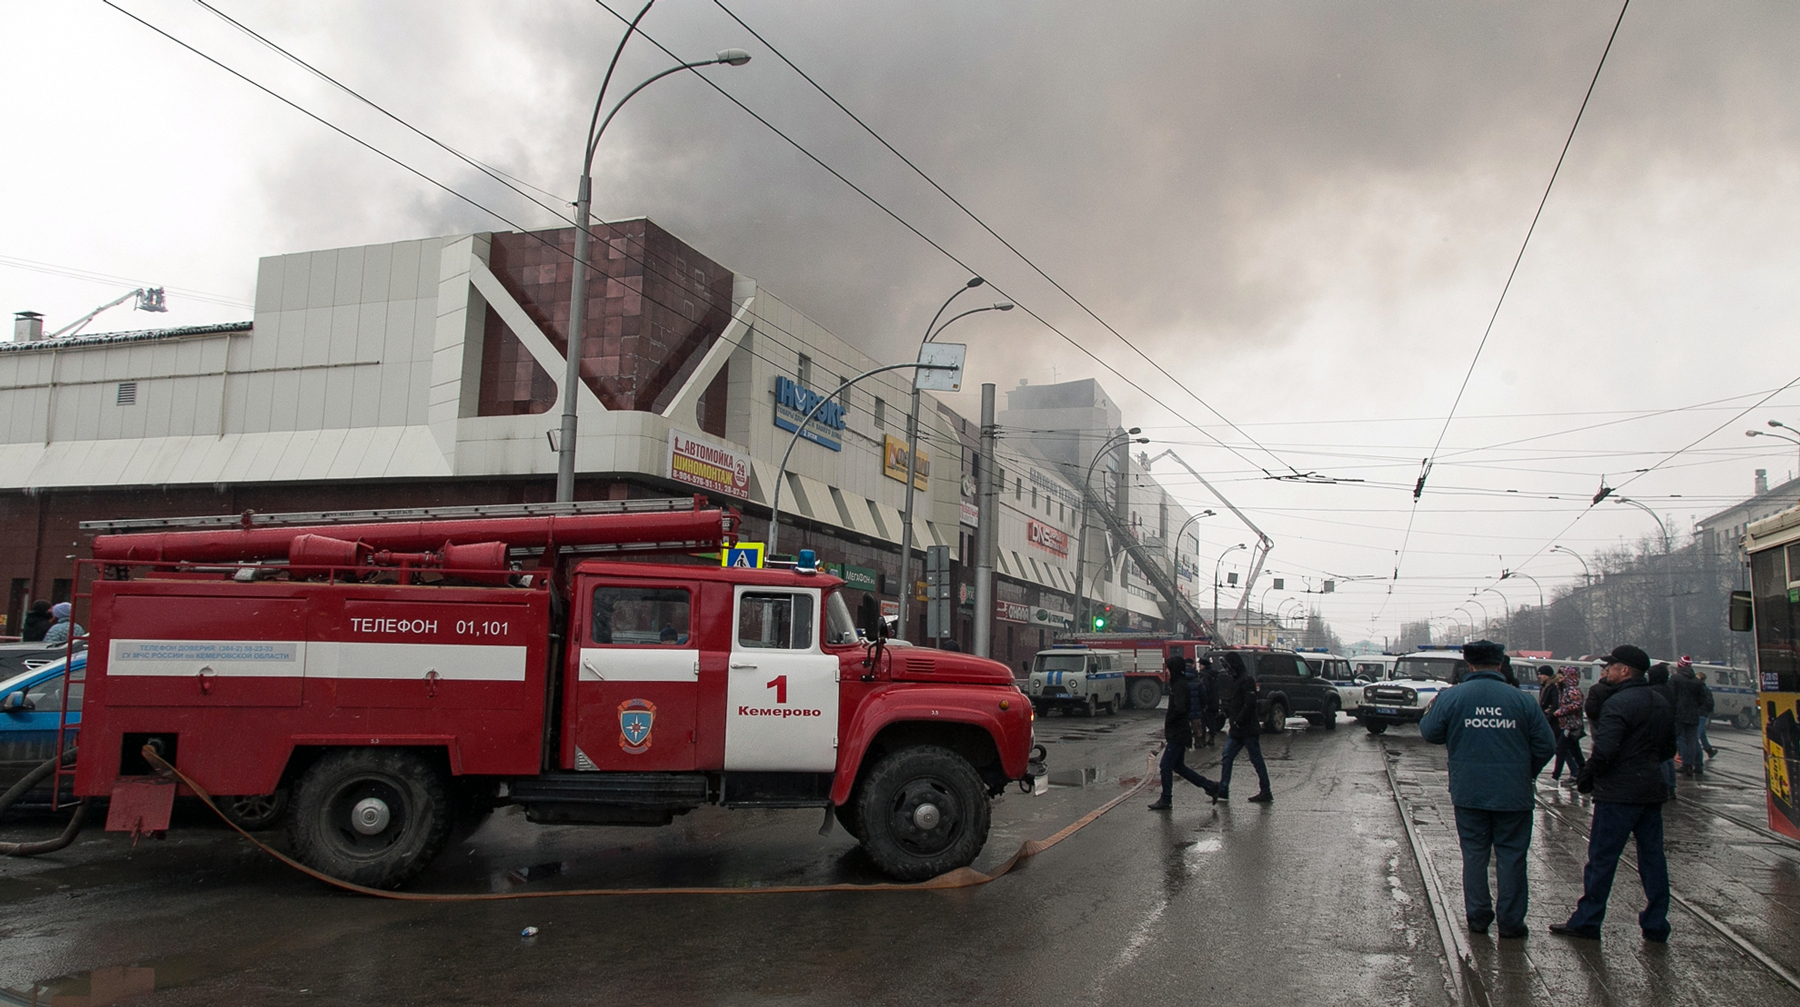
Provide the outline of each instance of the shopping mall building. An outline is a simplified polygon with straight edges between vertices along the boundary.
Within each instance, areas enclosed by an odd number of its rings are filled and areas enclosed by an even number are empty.
[[[577,499],[617,499],[699,493],[744,511],[746,538],[764,539],[779,461],[806,407],[842,380],[883,364],[836,337],[752,279],[734,272],[643,218],[600,227],[585,306],[581,385],[562,388],[574,229],[483,233],[271,256],[260,260],[252,322],[43,339],[40,320],[20,314],[12,341],[0,343],[0,578],[12,633],[32,600],[70,595],[73,558],[87,552],[83,521],[195,515],[538,502],[554,499],[555,433],[566,394],[578,397]],[[1008,390],[998,460],[1002,483],[993,656],[1017,666],[1073,620],[1081,477],[1120,424],[1119,410],[1095,381]],[[866,379],[808,424],[789,464],[782,496],[782,552],[811,548],[850,583],[853,606],[866,625],[897,608],[910,374],[897,370]],[[1195,591],[1193,552],[1175,564],[1167,538],[1188,516],[1124,449],[1112,449],[1094,464],[1093,489],[1113,524],[1091,521],[1084,579],[1096,604],[1112,605],[1118,628],[1162,630],[1172,614],[1141,565],[1179,570],[1181,591]],[[954,636],[967,649],[974,631],[972,574],[979,425],[927,394],[922,419],[914,545],[950,547],[959,590]],[[909,636],[923,638],[923,605],[911,606]],[[893,360],[912,359],[912,344],[893,346]]]

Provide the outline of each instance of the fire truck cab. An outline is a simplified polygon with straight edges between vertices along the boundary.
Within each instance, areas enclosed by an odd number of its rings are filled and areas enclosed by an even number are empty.
[[[436,553],[383,553],[383,526],[287,528],[287,565],[251,561],[266,545],[222,550],[178,534],[96,538],[89,660],[76,793],[96,797],[154,777],[141,751],[147,744],[211,794],[291,793],[288,832],[294,855],[320,872],[365,885],[395,888],[421,871],[455,833],[472,831],[497,804],[521,804],[533,823],[660,826],[699,806],[830,809],[890,877],[918,881],[971,863],[988,836],[991,797],[1042,772],[1029,705],[1003,664],[972,656],[861,640],[836,578],[806,568],[757,570],[685,563],[558,559],[561,543],[599,536],[628,549],[691,550],[728,542],[730,519],[696,504],[683,529],[644,526],[669,514],[595,514],[540,533],[466,520],[462,529],[412,527],[408,542],[442,542]],[[506,532],[482,556],[471,552],[482,533]],[[507,558],[537,550],[541,563],[528,571]]]

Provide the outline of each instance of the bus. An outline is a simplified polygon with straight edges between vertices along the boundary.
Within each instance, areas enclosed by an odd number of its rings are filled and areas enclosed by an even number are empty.
[[[1749,566],[1750,590],[1732,592],[1728,622],[1733,631],[1753,631],[1757,696],[1756,725],[1762,733],[1768,824],[1773,831],[1800,840],[1800,800],[1793,789],[1800,778],[1800,711],[1795,704],[1800,697],[1800,506],[1749,524],[1743,543]]]

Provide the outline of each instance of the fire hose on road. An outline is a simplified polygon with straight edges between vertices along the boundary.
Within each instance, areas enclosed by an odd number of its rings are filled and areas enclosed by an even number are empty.
[[[313,878],[343,890],[391,900],[422,902],[504,901],[524,899],[661,894],[698,895],[742,895],[890,891],[941,890],[965,888],[987,884],[1007,874],[1028,859],[1047,850],[1086,827],[1157,779],[1150,773],[1122,793],[1043,840],[1026,840],[1011,857],[988,874],[965,866],[919,883],[830,884],[822,885],[750,887],[688,887],[617,889],[585,889],[550,891],[453,894],[410,893],[379,889],[343,881],[307,866],[264,843],[227,817],[208,792],[147,746],[143,750],[144,757],[155,768],[189,788],[239,834],[268,855]]]
[[[89,805],[88,800],[84,799],[77,804],[68,824],[60,835],[54,839],[27,843],[0,842],[0,855],[15,856],[32,856],[58,851],[70,845],[83,826]],[[0,816],[22,797],[57,770],[59,758],[53,757],[33,770],[0,797]],[[65,764],[72,763],[77,752],[71,748],[60,757]]]

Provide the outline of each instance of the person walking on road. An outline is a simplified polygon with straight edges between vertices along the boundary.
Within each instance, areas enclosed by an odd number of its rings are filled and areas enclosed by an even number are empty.
[[[1269,803],[1273,800],[1269,777],[1260,747],[1260,725],[1257,681],[1240,654],[1234,652],[1224,655],[1229,676],[1220,704],[1227,719],[1227,740],[1221,756],[1220,777],[1214,797],[1215,801],[1228,801],[1233,764],[1238,753],[1247,750],[1250,761],[1259,778],[1260,791],[1248,800],[1258,803]]]
[[[1165,746],[1160,763],[1161,797],[1147,807],[1155,812],[1171,810],[1173,778],[1177,774],[1211,796],[1217,794],[1218,786],[1185,764],[1186,751],[1192,746],[1194,738],[1193,719],[1203,707],[1201,701],[1202,685],[1198,676],[1188,671],[1185,660],[1176,654],[1166,658],[1165,667],[1169,675],[1169,696],[1164,728]]]
[[[1707,733],[1707,727],[1716,710],[1715,699],[1705,672],[1696,670],[1696,676],[1705,689],[1705,697],[1698,725],[1697,739],[1707,758],[1717,757],[1717,750],[1710,743]],[[1684,656],[1683,660],[1692,663],[1690,659]]]
[[[1651,661],[1641,648],[1623,644],[1613,650],[1604,675],[1616,688],[1606,702],[1579,788],[1593,795],[1593,813],[1581,899],[1567,922],[1550,926],[1552,933],[1593,940],[1601,939],[1601,927],[1619,861],[1627,839],[1635,836],[1639,872],[1648,903],[1638,918],[1645,941],[1667,942],[1671,929],[1668,917],[1670,885],[1663,843],[1662,805],[1669,797],[1662,775],[1661,763],[1675,753],[1674,708],[1646,680]]]
[[[1199,666],[1198,677],[1202,686],[1201,704],[1194,713],[1194,722],[1197,733],[1197,742],[1199,747],[1209,747],[1213,745],[1218,727],[1218,715],[1220,699],[1220,681],[1218,669],[1211,659],[1201,659]]]
[[[1580,743],[1585,734],[1584,696],[1579,686],[1579,668],[1566,665],[1551,690],[1555,700],[1546,707],[1541,702],[1540,707],[1545,709],[1557,737],[1555,761],[1551,773],[1552,780],[1560,780],[1565,763],[1569,769],[1568,784],[1574,785],[1585,762]]]
[[[1526,858],[1532,832],[1533,780],[1556,751],[1556,740],[1541,708],[1501,676],[1502,645],[1481,639],[1465,646],[1462,653],[1469,668],[1461,683],[1439,695],[1420,724],[1421,736],[1429,743],[1446,745],[1449,759],[1449,786],[1462,853],[1465,912],[1468,929],[1482,935],[1497,920],[1500,937],[1511,939],[1527,937],[1526,913],[1528,901]],[[1491,895],[1487,876],[1490,859],[1495,863],[1498,901]]]
[[[1685,658],[1678,662],[1670,683],[1673,694],[1678,753],[1681,761],[1680,773],[1684,776],[1697,777],[1704,772],[1704,760],[1698,738],[1699,725],[1708,697],[1708,689],[1695,675],[1691,663]]]

